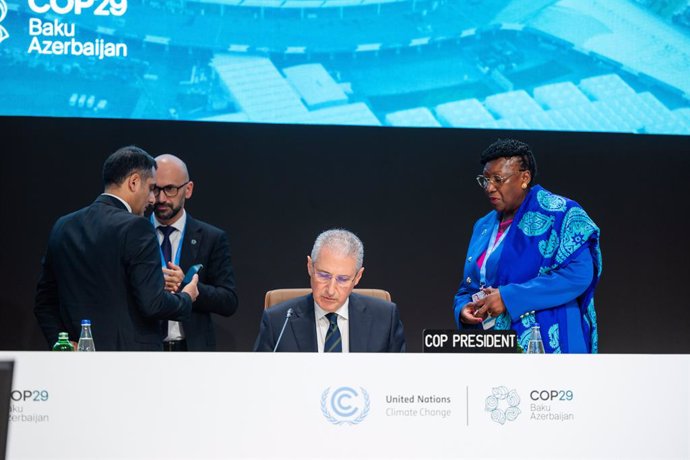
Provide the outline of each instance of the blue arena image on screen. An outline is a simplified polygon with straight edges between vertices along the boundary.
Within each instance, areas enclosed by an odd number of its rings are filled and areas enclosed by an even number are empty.
[[[1,115],[150,119],[418,127],[444,127],[672,134],[690,135],[690,2],[686,0],[149,0],[0,0]]]

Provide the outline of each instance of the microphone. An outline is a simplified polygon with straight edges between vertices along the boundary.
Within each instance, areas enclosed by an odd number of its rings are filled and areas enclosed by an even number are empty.
[[[289,308],[286,314],[285,320],[282,327],[281,331],[274,347],[273,352],[276,352],[284,333],[286,327],[288,323],[290,318],[293,314],[294,311],[293,308]]]

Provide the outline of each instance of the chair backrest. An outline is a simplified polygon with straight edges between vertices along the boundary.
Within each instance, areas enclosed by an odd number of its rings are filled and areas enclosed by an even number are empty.
[[[311,293],[311,288],[292,288],[290,289],[276,289],[267,292],[265,296],[265,303],[264,308],[268,308],[282,302]],[[379,298],[391,302],[391,297],[388,291],[380,289],[354,289],[353,292],[362,295]]]

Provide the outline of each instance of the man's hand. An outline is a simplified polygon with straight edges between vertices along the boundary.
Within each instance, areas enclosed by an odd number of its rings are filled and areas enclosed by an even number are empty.
[[[162,268],[165,284],[165,290],[173,293],[178,291],[184,278],[185,274],[180,267],[170,262],[167,263],[168,268]]]
[[[485,297],[475,302],[476,311],[474,312],[474,316],[478,318],[484,318],[488,316],[493,317],[497,317],[507,310],[502,299],[498,288],[484,288],[483,291],[486,295]]]
[[[185,286],[182,291],[183,292],[187,293],[191,297],[193,302],[196,300],[199,294],[198,285],[198,280],[199,278],[197,274],[195,274],[192,279],[192,281]]]

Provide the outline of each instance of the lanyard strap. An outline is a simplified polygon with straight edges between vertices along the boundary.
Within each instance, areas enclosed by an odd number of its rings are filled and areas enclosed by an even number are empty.
[[[186,222],[185,225],[181,232],[179,242],[174,259],[174,264],[178,266],[180,265],[181,250],[186,230]],[[164,257],[161,246],[159,243],[159,250],[161,258],[161,263],[163,268],[167,268],[167,264]],[[156,224],[152,213],[150,220],[157,233],[158,229],[156,228]]]
[[[511,228],[512,224],[505,230],[497,241],[496,240],[500,223],[501,222],[497,223],[492,232],[486,252],[484,258],[480,267],[480,286],[482,287],[486,286],[486,270],[488,259],[505,238]]]

